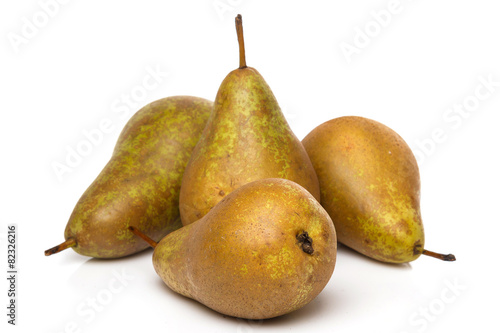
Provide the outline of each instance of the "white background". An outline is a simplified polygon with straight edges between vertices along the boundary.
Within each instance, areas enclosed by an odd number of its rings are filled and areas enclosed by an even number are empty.
[[[214,1],[69,1],[55,9],[46,22],[39,1],[3,1],[0,7],[1,217],[0,265],[6,276],[6,224],[18,223],[18,327],[6,325],[7,286],[5,277],[0,284],[1,326],[11,332],[107,332],[111,331],[212,332],[470,332],[498,328],[498,277],[494,277],[499,235],[499,205],[500,81],[499,4],[495,1],[461,1],[401,0],[382,28],[373,15],[392,7],[390,0],[362,1],[275,1],[228,0]],[[341,246],[333,276],[324,291],[305,308],[276,319],[256,322],[227,318],[191,300],[176,295],[167,288],[153,270],[150,251],[124,259],[110,261],[89,259],[70,250],[45,258],[42,251],[62,241],[65,224],[77,200],[108,160],[120,131],[129,116],[123,119],[113,111],[125,95],[137,94],[130,115],[144,105],[161,97],[184,94],[213,99],[224,76],[239,65],[234,16],[240,12],[243,17],[248,65],[257,68],[270,85],[299,140],[321,122],[344,115],[358,115],[377,120],[396,130],[412,147],[419,158],[422,184],[422,209],[428,250],[456,254],[458,261],[449,264],[425,256],[408,265],[381,264]],[[102,119],[109,119],[114,127],[82,160],[59,180],[52,166],[54,162],[65,163],[68,147],[74,149],[85,140],[84,132],[98,128]],[[166,72],[155,89],[145,90],[140,86],[150,70]],[[465,103],[471,111],[459,117],[452,109]],[[356,53],[347,58],[340,46],[358,47]],[[26,21],[40,25],[30,36]],[[25,38],[20,45],[12,44],[13,36]],[[481,83],[481,78],[495,83],[488,88]],[[372,29],[364,40],[359,30]],[[97,299],[97,312],[88,304]]]

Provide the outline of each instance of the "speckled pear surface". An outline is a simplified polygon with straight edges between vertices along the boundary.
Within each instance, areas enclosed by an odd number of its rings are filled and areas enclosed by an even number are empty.
[[[242,185],[258,179],[271,178],[283,178],[291,180],[303,186],[319,200],[319,187],[318,180],[310,160],[302,145],[290,128],[271,90],[260,74],[253,68],[248,67],[232,71],[221,84],[214,103],[214,109],[188,164],[182,184],[180,196],[180,208],[182,221],[184,225],[194,222],[209,212],[223,197]]]
[[[254,319],[262,319],[274,317],[296,310],[313,300],[327,284],[333,272],[336,259],[336,234],[330,217],[313,196],[298,184],[284,179],[263,179],[244,185],[227,196],[206,215],[202,219],[169,234],[158,243],[153,254],[153,263],[156,271],[167,285],[175,292],[194,299],[218,312],[235,317]]]
[[[384,262],[401,263],[412,261],[418,258],[423,251],[424,241],[424,233],[420,209],[420,182],[418,166],[412,151],[398,134],[383,124],[366,118],[350,116],[333,119],[318,126],[306,136],[302,142],[310,157],[318,176],[321,190],[321,203],[333,220],[339,241],[365,255]]]
[[[175,96],[158,100],[139,110],[128,122],[120,135],[111,158],[102,171],[81,197],[69,219],[65,232],[65,240],[74,240],[72,247],[79,254],[99,258],[115,258],[130,255],[146,248],[147,244],[136,238],[128,229],[129,224],[147,232],[154,239],[159,240],[168,233],[181,227],[178,202],[181,180],[186,165],[191,153],[203,130],[212,108],[212,102],[200,98],[187,96]]]

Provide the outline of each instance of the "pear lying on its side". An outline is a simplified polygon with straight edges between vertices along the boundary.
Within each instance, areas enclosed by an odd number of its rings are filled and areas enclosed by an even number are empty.
[[[153,263],[156,271],[167,285],[175,292],[194,299],[221,313],[236,317],[252,319],[263,319],[279,316],[301,308],[315,298],[326,285],[333,272],[336,259],[336,234],[331,220],[326,212],[312,195],[300,185],[285,179],[263,179],[244,185],[228,195],[201,219],[166,236],[156,245],[153,256]]]
[[[357,251],[377,260],[393,263],[402,263],[415,260],[422,254],[430,255],[448,261],[456,260],[453,255],[443,255],[424,250],[424,232],[420,209],[420,180],[417,162],[410,148],[398,134],[383,124],[366,118],[350,116],[333,119],[318,126],[305,137],[302,142],[315,168],[320,184],[322,206],[327,210],[335,225],[339,241]]]
[[[205,99],[188,96],[174,96],[155,101],[139,110],[128,122],[119,137],[112,156],[110,160],[95,180],[84,193],[76,205],[67,224],[65,232],[65,242],[46,251],[47,256],[71,247],[79,254],[99,258],[116,258],[126,256],[144,250],[148,246],[137,239],[127,226],[136,226],[158,240],[168,233],[181,227],[178,205],[180,186],[184,170],[191,153],[199,138],[211,111],[213,103]]]

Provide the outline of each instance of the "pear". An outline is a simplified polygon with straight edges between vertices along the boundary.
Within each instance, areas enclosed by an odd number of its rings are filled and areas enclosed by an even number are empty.
[[[180,186],[183,173],[191,153],[201,134],[214,104],[206,99],[188,96],[175,96],[158,100],[142,108],[128,121],[119,137],[111,158],[99,175],[83,194],[77,203],[70,217],[65,230],[65,242],[46,251],[44,255],[50,255],[70,247],[78,253],[87,256],[98,258],[116,258],[126,256],[140,251],[148,247],[130,232],[127,226],[136,226],[147,232],[155,239],[160,239],[168,233],[181,227],[178,205]]]
[[[420,178],[417,162],[410,148],[395,131],[376,121],[360,117],[347,116],[330,120],[313,129],[302,141],[318,175],[321,192],[321,203],[332,219],[336,228],[339,242],[367,256],[383,262],[402,263],[413,261],[423,253],[447,261],[454,261],[456,257],[424,250],[424,234],[420,206]]]
[[[241,14],[235,18],[240,51],[240,67],[227,75],[220,86],[214,102],[214,107],[203,133],[190,158],[182,182],[180,196],[180,208],[182,223],[187,225],[201,218],[225,196],[244,184],[260,179],[269,178],[283,178],[291,180],[303,186],[319,201],[319,186],[317,176],[304,148],[291,130],[270,88],[258,71],[246,66]]]
[[[196,300],[214,310],[226,315],[250,319],[264,319],[279,316],[301,308],[315,298],[327,284],[334,270],[336,259],[336,236],[333,224],[327,213],[310,193],[298,184],[288,180],[275,178],[255,181],[242,186],[226,196],[208,213],[201,219],[167,235],[157,244],[153,241],[148,241],[155,249],[153,255],[154,268],[169,288],[182,295]],[[147,240],[147,236],[134,228],[130,228],[138,235]]]

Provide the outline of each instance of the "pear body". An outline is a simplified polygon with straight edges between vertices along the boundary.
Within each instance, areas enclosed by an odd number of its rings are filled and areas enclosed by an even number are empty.
[[[222,82],[214,102],[214,108],[201,137],[193,152],[186,168],[185,176],[182,181],[180,197],[180,211],[183,224],[187,225],[201,218],[224,197],[240,186],[258,179],[273,178],[282,178],[292,180],[305,188],[319,200],[319,187],[318,180],[310,160],[300,141],[296,137],[290,128],[271,90],[261,75],[252,67],[233,70]]]
[[[293,311],[305,305],[315,298],[326,285],[333,272],[336,259],[336,236],[333,224],[327,213],[310,193],[298,184],[284,179],[263,179],[244,185],[227,196],[201,219],[168,235],[159,242],[153,254],[153,263],[156,271],[166,284],[175,292],[194,299],[218,312],[231,316],[250,319],[262,319],[274,317]],[[307,236],[311,246],[307,247]]]
[[[99,175],[83,194],[73,210],[65,230],[65,239],[74,238],[77,244],[72,248],[79,254],[99,258],[114,258],[126,256],[147,248],[147,244],[138,239],[128,230],[128,226],[135,226],[148,233],[153,239],[158,240],[168,233],[181,227],[178,200],[182,175],[191,153],[203,130],[212,108],[212,102],[200,98],[187,96],[175,96],[158,100],[144,107],[131,117],[120,134],[111,158]]]
[[[394,131],[381,123],[361,117],[348,116],[334,119],[321,124],[309,133],[302,142],[309,155],[317,173],[321,190],[321,203],[331,217],[335,225],[339,242],[365,255],[384,262],[401,263],[412,261],[420,257],[424,244],[424,234],[420,208],[420,182],[418,166],[412,151],[401,137]]]

